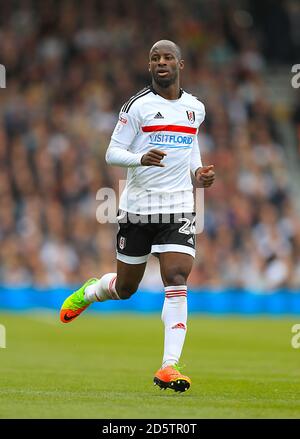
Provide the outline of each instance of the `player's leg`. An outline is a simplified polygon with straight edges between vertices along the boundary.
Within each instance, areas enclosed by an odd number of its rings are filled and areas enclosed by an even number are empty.
[[[169,252],[159,253],[159,259],[161,276],[165,287],[176,285],[177,286],[185,284],[186,286],[188,277],[192,269],[194,259],[192,255],[187,253],[173,252]]]
[[[117,273],[108,273],[103,276],[95,283],[87,287],[85,291],[86,300],[92,301],[121,300],[128,299],[135,293],[144,274],[147,260],[151,250],[151,236],[149,236],[149,228],[147,223],[137,222],[132,222],[132,220],[139,220],[140,216],[129,215],[123,212],[119,217],[119,230],[117,236]]]
[[[184,391],[188,389],[191,383],[190,379],[180,373],[176,366],[179,361],[184,343],[187,327],[187,279],[193,266],[193,257],[189,254],[166,252],[159,255],[161,274],[165,289],[165,298],[162,313],[162,320],[165,326],[164,343],[164,351],[162,365],[161,369],[155,375],[154,382],[162,388],[170,387],[177,391]]]
[[[90,304],[97,301],[99,302],[103,302],[107,300],[121,300],[128,299],[131,295],[135,293],[142,278],[146,267],[146,263],[138,264],[127,264],[118,260],[117,263],[117,273],[108,273],[104,275],[99,279],[95,278],[89,280],[81,287],[67,298],[63,304],[61,309],[60,318],[63,323],[68,323],[83,312]]]
[[[108,273],[104,275],[96,282],[89,286],[85,290],[85,298],[91,302],[97,301],[102,302],[108,300],[123,300],[128,299],[136,292],[144,274],[146,266],[146,262],[144,262],[137,264],[123,262],[118,259],[117,262],[117,273]]]
[[[119,231],[117,237],[117,272],[107,273],[98,279],[96,278],[90,279],[81,287],[67,298],[64,302],[61,309],[60,316],[62,323],[68,323],[78,316],[93,302],[103,302],[107,300],[119,300],[128,299],[136,291],[144,273],[147,259],[151,249],[151,238],[146,224],[128,222],[123,215],[124,222],[119,224]]]
[[[165,327],[164,338],[164,351],[162,365],[161,369],[155,374],[154,382],[162,388],[169,387],[179,391],[183,391],[188,389],[191,382],[189,378],[181,375],[176,366],[180,358],[185,339],[187,327],[187,280],[192,267],[195,254],[194,219],[194,214],[185,214],[177,221],[176,219],[168,225],[162,225],[158,234],[152,247],[152,251],[159,254],[160,268],[165,291],[165,298],[162,313],[162,319]]]
[[[185,338],[187,327],[187,280],[193,265],[193,257],[188,254],[167,252],[160,254],[160,264],[161,274],[165,288],[165,298],[162,313],[162,320],[165,326],[165,334],[164,351],[162,367],[177,364],[180,358]]]
[[[115,286],[117,294],[119,295],[120,299],[128,299],[136,292],[145,272],[146,263],[136,264],[130,264],[117,260],[117,277]]]

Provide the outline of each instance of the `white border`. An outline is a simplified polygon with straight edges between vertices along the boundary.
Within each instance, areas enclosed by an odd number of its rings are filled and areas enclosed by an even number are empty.
[[[138,257],[132,256],[127,256],[129,255],[120,254],[118,251],[117,253],[117,259],[121,261],[122,262],[129,264],[141,264],[147,262],[147,260],[149,256],[149,254],[141,256],[136,256]]]
[[[184,245],[172,244],[162,244],[158,245],[152,245],[151,252],[152,253],[157,253],[172,252],[176,252],[188,254],[194,257],[195,257],[195,249],[192,248]]]

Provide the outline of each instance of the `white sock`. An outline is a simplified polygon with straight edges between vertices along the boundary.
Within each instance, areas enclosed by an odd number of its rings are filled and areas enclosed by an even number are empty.
[[[103,302],[107,300],[121,300],[116,291],[115,286],[117,275],[116,273],[109,273],[102,276],[98,281],[93,284],[86,287],[84,294],[85,299],[91,302],[100,301],[98,302]]]
[[[164,351],[162,367],[164,367],[178,363],[182,350],[185,338],[187,326],[186,327],[187,319],[187,285],[181,285],[179,286],[171,286],[165,287],[165,299],[161,317],[165,327]]]

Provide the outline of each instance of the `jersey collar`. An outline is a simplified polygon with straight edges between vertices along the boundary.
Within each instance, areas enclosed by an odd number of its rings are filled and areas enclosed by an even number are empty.
[[[154,94],[162,97],[163,96],[159,95],[159,93],[157,93],[152,85],[152,83],[149,87],[150,89]],[[181,97],[183,93],[183,89],[181,88],[180,87],[179,95],[178,99],[181,98]]]

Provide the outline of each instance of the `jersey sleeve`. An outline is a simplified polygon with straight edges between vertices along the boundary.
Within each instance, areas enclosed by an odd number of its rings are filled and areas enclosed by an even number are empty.
[[[195,175],[195,171],[200,167],[202,167],[202,163],[200,151],[199,146],[197,134],[194,139],[191,153],[190,158],[190,169],[193,175]]]
[[[106,162],[109,164],[124,167],[132,167],[141,166],[141,159],[144,153],[134,153],[130,151],[130,147],[139,132],[141,123],[133,107],[129,113],[123,112],[122,109],[119,115],[119,119],[112,134],[110,143],[106,153]]]
[[[134,106],[130,108],[130,112],[124,112],[121,110],[119,114],[119,118],[115,128],[112,134],[111,139],[113,141],[126,146],[130,146],[134,140],[140,129],[141,123],[140,119]]]
[[[199,146],[198,137],[199,136],[195,135],[192,148],[190,159],[190,169],[193,175],[195,175],[195,172],[198,168],[203,166],[202,163],[200,150]],[[197,102],[199,106],[199,111],[198,128],[202,124],[205,118],[205,107],[203,103],[201,101],[197,100]]]
[[[199,112],[199,128],[200,126],[204,121],[206,113],[204,104],[200,101],[198,99],[198,104],[200,105]]]

